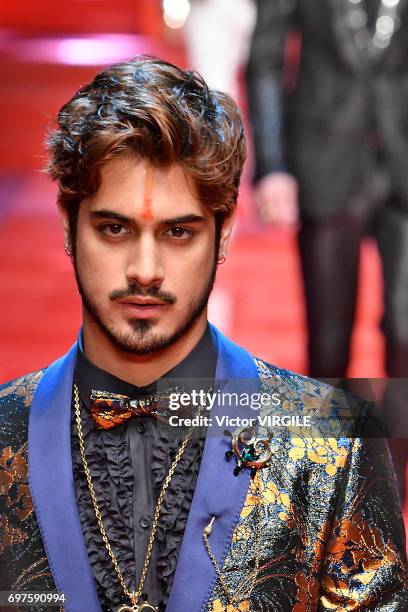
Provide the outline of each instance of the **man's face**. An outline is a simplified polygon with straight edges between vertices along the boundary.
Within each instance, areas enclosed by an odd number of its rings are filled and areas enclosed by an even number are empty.
[[[206,318],[206,304],[213,285],[218,254],[215,250],[215,226],[214,217],[199,200],[192,181],[179,165],[165,169],[155,168],[146,162],[130,156],[121,156],[107,163],[102,170],[102,183],[96,195],[85,199],[80,203],[76,238],[75,269],[84,309],[84,324],[91,320],[118,349],[135,354],[146,354],[163,349],[182,336],[200,319]],[[225,239],[221,237],[221,248],[225,249]],[[64,224],[67,229],[67,217],[65,213]]]

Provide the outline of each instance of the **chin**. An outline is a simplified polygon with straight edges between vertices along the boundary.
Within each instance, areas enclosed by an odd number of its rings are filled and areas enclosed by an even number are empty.
[[[122,325],[115,328],[110,326],[104,325],[102,321],[98,321],[100,328],[108,339],[116,348],[125,353],[136,355],[145,355],[157,353],[171,345],[179,336],[177,329],[171,330],[161,328],[157,320],[147,319],[131,319],[126,325]]]

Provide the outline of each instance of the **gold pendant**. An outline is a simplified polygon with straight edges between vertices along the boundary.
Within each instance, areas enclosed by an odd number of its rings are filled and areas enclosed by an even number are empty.
[[[157,608],[153,606],[146,602],[144,602],[139,605],[124,605],[120,607],[117,611],[118,612],[145,612],[150,611],[157,612]]]

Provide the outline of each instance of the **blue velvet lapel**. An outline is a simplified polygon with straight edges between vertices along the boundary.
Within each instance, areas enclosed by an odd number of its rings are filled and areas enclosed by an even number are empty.
[[[29,427],[29,466],[31,495],[51,569],[57,589],[68,597],[67,612],[101,612],[95,584],[84,541],[77,508],[72,471],[70,434],[72,383],[77,344],[70,352],[47,369],[36,390],[30,410]],[[233,476],[234,463],[225,460],[225,451],[230,447],[227,437],[208,437],[205,444],[200,470],[180,553],[172,589],[166,612],[197,612],[204,609],[216,580],[216,574],[203,545],[202,531],[212,516],[216,516],[211,542],[216,557],[221,567],[229,549],[232,533],[244,503],[249,484],[249,471],[244,469],[238,477]],[[230,381],[223,391],[228,392],[242,390],[241,379],[252,379],[245,382],[245,393],[259,392],[257,371],[251,356],[212,327],[218,351],[216,379]],[[254,413],[247,408],[236,408],[232,414],[254,418]],[[222,406],[213,406],[211,417],[224,414]]]
[[[203,529],[209,522],[212,516],[216,517],[210,542],[217,561],[222,566],[230,546],[232,533],[240,514],[248,491],[250,474],[248,470],[243,470],[238,477],[233,475],[234,461],[228,462],[225,457],[225,451],[231,447],[228,438],[217,436],[208,436],[205,443],[200,470],[180,552],[173,584],[166,612],[198,612],[204,610],[217,578],[216,573],[204,546],[202,536]],[[218,350],[216,380],[229,380],[228,385],[223,388],[223,392],[244,391],[250,393],[259,392],[259,384],[257,370],[252,357],[248,352],[234,344],[212,327]],[[236,406],[233,412],[233,416],[254,418],[254,412],[249,409]],[[209,412],[212,418],[226,413],[225,409],[218,405]],[[247,379],[243,384],[242,379]]]
[[[73,374],[77,345],[74,345],[68,354],[50,366],[45,372],[37,388],[30,408],[28,442],[30,488],[36,514],[53,576],[57,589],[67,597],[68,603],[64,607],[70,612],[100,612],[101,610],[84,540],[77,508],[72,471],[70,426],[71,420],[71,405]]]

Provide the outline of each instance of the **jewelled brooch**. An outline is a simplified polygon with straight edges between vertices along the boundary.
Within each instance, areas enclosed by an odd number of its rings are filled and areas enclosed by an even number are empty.
[[[228,461],[235,455],[237,464],[234,469],[234,475],[237,477],[243,468],[251,468],[251,477],[255,476],[257,469],[264,467],[268,462],[273,454],[268,439],[257,437],[255,428],[248,427],[236,432],[232,432],[228,430],[224,430],[224,435],[230,438],[231,442],[231,450],[226,451],[225,455]]]

